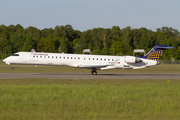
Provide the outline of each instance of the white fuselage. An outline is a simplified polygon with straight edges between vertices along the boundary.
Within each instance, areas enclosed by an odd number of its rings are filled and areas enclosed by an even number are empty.
[[[41,65],[46,65],[65,66],[69,66],[73,67],[86,68],[90,69],[95,68],[98,70],[103,70],[117,68],[122,68],[122,69],[126,68],[130,68],[134,69],[143,68],[148,66],[152,66],[157,65],[157,61],[139,58],[138,57],[138,61],[134,56],[119,56],[99,55],[95,55],[75,54],[69,54],[57,53],[53,53],[33,52],[18,52],[14,54],[16,55],[14,56],[10,56],[3,60],[5,62],[8,64],[22,64]]]

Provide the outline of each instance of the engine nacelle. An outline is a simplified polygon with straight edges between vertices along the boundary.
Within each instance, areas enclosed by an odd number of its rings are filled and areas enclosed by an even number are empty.
[[[133,56],[125,56],[124,58],[124,62],[131,64],[134,63],[141,62],[141,60],[140,59]]]

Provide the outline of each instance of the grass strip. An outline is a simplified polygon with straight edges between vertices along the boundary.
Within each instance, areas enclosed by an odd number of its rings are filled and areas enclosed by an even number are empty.
[[[79,119],[77,120],[92,119],[135,119],[179,119],[180,115],[179,113],[180,107],[180,93],[179,80],[173,80],[169,83],[165,80],[78,80],[46,79],[28,79],[10,80],[6,80],[0,79],[0,119],[23,119],[29,120],[32,119],[59,119]]]

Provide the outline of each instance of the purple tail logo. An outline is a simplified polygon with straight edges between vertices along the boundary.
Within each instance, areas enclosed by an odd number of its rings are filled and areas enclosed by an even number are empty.
[[[139,58],[150,59],[151,60],[158,61],[160,57],[165,49],[172,49],[175,47],[171,47],[164,45],[156,45],[144,56],[139,56]]]

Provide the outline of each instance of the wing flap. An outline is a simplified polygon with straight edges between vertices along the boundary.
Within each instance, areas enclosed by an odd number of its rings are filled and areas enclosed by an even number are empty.
[[[79,65],[79,68],[98,68],[107,67],[109,65]]]
[[[96,65],[90,64],[92,65],[88,64],[90,65],[84,64],[79,64],[75,65],[71,65],[71,67],[85,68],[89,69],[93,69],[94,68],[98,69],[109,66],[110,65]]]

